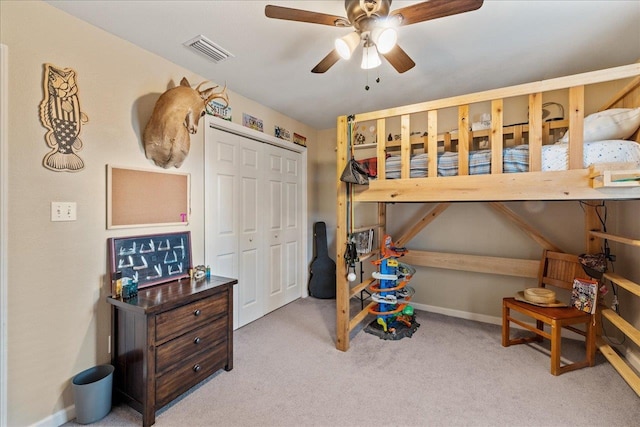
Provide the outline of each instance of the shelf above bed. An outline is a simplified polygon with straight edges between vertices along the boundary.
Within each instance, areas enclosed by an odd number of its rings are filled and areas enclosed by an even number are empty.
[[[640,187],[640,169],[632,169],[630,170],[606,170],[601,172],[596,175],[589,175],[592,179],[592,188],[609,188],[611,187],[626,188]]]

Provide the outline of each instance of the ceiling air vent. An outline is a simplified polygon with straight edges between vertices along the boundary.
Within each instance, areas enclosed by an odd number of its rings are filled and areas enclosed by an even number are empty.
[[[198,35],[198,36],[184,43],[184,45],[193,49],[204,55],[212,61],[216,63],[223,61],[234,55],[224,49],[208,39],[202,35]]]

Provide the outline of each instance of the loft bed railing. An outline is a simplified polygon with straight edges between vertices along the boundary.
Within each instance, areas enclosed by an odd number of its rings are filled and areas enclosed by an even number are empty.
[[[640,76],[640,63],[634,64],[454,97],[354,115],[353,123],[376,122],[376,143],[367,147],[376,150],[377,166],[377,179],[371,180],[368,187],[355,192],[354,201],[405,201],[574,200],[636,198],[640,197],[640,189],[593,189],[589,177],[589,171],[583,168],[583,131],[585,112],[585,86]],[[449,132],[438,132],[438,112],[448,108],[457,108],[458,133],[457,138],[458,176],[452,177],[437,177],[437,155],[428,155],[426,178],[410,178],[410,158],[415,147],[420,144],[426,153],[437,153],[439,144],[449,150],[453,138]],[[549,130],[563,126],[568,128],[568,170],[542,172],[542,146],[549,142]],[[528,172],[504,174],[502,166],[503,162],[504,134],[511,131],[519,142],[524,131],[528,134],[529,166]],[[545,92],[568,90],[568,118],[560,123],[544,122],[542,115],[542,99]],[[474,136],[488,137],[491,154],[491,173],[487,175],[469,175],[469,152]],[[526,125],[504,127],[504,107],[506,98],[528,96],[528,121]],[[470,132],[470,105],[482,102],[490,102],[491,128],[483,132]],[[338,170],[342,171],[347,162],[350,144],[347,136],[349,123],[346,115],[338,118]],[[400,179],[386,179],[385,158],[393,149],[400,154]],[[419,138],[411,136],[412,114],[427,113],[427,135]],[[387,119],[400,118],[400,140],[387,142]],[[640,143],[640,131],[633,138]]]

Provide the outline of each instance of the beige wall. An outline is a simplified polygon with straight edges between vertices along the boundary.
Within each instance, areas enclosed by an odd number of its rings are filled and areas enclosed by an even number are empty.
[[[180,227],[138,228],[114,231],[106,229],[105,164],[160,170],[145,158],[139,136],[160,93],[186,76],[193,85],[205,79],[75,18],[45,3],[1,0],[0,5],[1,42],[9,49],[9,139],[8,334],[8,426],[30,425],[44,420],[51,424],[65,422],[63,410],[74,403],[70,380],[77,373],[96,364],[109,362],[110,308],[104,300],[109,291],[106,275],[106,240],[110,237],[184,230]],[[89,118],[82,131],[83,149],[78,153],[85,163],[85,169],[76,173],[54,172],[42,167],[43,156],[49,151],[44,139],[46,130],[39,121],[39,105],[43,97],[43,63],[76,69],[81,107]],[[190,154],[179,171],[190,173],[192,181],[192,220],[187,229],[192,232],[194,264],[204,263],[203,216],[203,124],[192,138]],[[239,95],[229,90],[234,122],[240,123],[243,111],[262,118],[267,132],[277,124],[307,137],[308,146],[315,145],[317,131]],[[50,222],[50,204],[53,200],[77,202],[77,222]]]

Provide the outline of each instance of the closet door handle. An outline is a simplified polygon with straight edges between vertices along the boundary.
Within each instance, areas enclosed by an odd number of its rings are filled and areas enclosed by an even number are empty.
[[[201,314],[201,310],[199,309],[198,309],[194,311],[193,314],[193,315],[197,317],[198,316]]]

